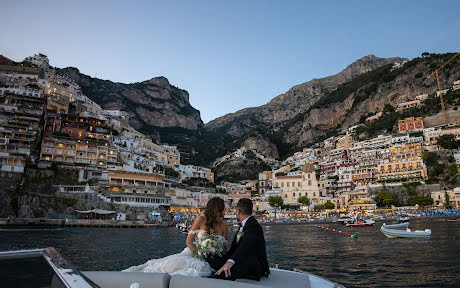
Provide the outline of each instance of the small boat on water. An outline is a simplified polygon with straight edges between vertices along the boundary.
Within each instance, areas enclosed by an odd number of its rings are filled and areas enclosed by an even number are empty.
[[[342,217],[336,221],[344,225],[351,223],[353,223],[355,220],[355,218],[351,217]]]
[[[411,231],[413,230],[406,228],[408,229],[402,230],[404,229],[391,229],[386,227],[389,226],[384,224],[380,229],[381,231],[386,237],[391,238],[423,238],[430,237],[431,235],[431,230],[429,229]]]
[[[299,287],[322,288],[344,288],[343,286],[315,275],[297,270],[292,271],[275,268],[270,268],[271,276],[262,278],[258,281],[246,279],[238,279],[234,282],[202,277],[196,277],[177,275],[172,276],[166,273],[123,272],[115,271],[79,271],[58,253],[54,248],[0,252],[0,260],[4,266],[11,265],[11,270],[2,279],[2,287],[39,287],[62,288],[121,288],[136,287],[145,288],[149,287],[174,288],[207,287],[220,288],[245,288],[286,287],[295,288]],[[26,267],[17,267],[23,259],[30,264]]]
[[[392,224],[388,224],[388,225],[385,223],[383,223],[382,228],[383,226],[388,229],[402,228],[406,228],[408,227],[410,223],[408,222],[404,222],[402,223]]]
[[[369,220],[357,219],[352,223],[347,223],[346,226],[349,227],[367,227],[371,226],[375,224],[375,221],[373,220],[367,219]]]
[[[398,218],[398,222],[403,223],[401,222],[406,222],[410,221],[410,217],[406,215],[404,215]]]
[[[446,221],[450,222],[454,222],[459,221],[459,218],[455,217],[451,217],[446,220]]]
[[[184,222],[178,223],[177,222],[176,227],[179,231],[179,232],[184,233],[188,233],[191,228],[191,224],[186,221]]]

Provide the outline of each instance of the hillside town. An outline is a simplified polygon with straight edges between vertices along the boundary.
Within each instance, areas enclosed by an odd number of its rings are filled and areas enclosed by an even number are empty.
[[[47,55],[36,54],[18,63],[0,55],[0,174],[5,181],[3,189],[9,189],[28,176],[29,169],[42,170],[67,170],[75,172],[78,177],[77,183],[54,183],[49,192],[60,196],[85,200],[91,208],[103,208],[120,212],[135,211],[133,217],[140,219],[154,218],[166,211],[179,217],[199,213],[211,198],[217,196],[224,199],[228,209],[232,209],[240,198],[252,198],[258,215],[276,215],[277,210],[299,215],[318,210],[339,211],[368,210],[376,209],[382,192],[393,191],[411,184],[427,184],[422,194],[413,196],[409,204],[419,205],[417,201],[428,195],[434,205],[460,207],[460,190],[455,179],[460,163],[460,151],[440,143],[438,139],[460,141],[460,116],[454,111],[448,115],[449,122],[419,117],[409,117],[398,121],[396,133],[361,140],[358,125],[351,127],[341,135],[335,135],[304,149],[281,161],[263,155],[253,148],[251,154],[269,165],[273,170],[260,172],[257,179],[243,179],[238,183],[214,183],[214,173],[210,168],[181,164],[181,154],[176,146],[156,143],[129,125],[129,113],[118,110],[106,110],[86,96],[79,85],[64,75],[60,75],[50,65]],[[455,175],[451,182],[452,190],[430,181],[426,160],[430,153],[442,154]],[[439,92],[414,96],[412,100],[396,104],[392,109],[400,112],[420,106],[430,97],[440,97]],[[233,158],[244,158],[248,151],[240,149],[217,160],[215,165]],[[457,93],[460,89],[459,79],[441,93]],[[365,123],[373,123],[385,114],[383,110],[366,118]],[[387,206],[395,205],[397,201],[386,200]],[[273,199],[280,199],[283,204],[275,205]]]

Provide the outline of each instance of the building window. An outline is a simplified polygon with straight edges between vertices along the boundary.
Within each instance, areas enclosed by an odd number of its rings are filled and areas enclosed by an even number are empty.
[[[297,193],[293,193],[293,197],[295,197],[295,194]]]
[[[308,180],[308,186],[311,186],[312,185],[312,181],[310,180]]]

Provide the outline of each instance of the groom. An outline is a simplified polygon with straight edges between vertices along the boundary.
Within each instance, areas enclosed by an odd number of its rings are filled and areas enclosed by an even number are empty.
[[[236,216],[239,221],[239,230],[233,239],[230,249],[227,254],[221,258],[207,259],[213,269],[218,270],[215,274],[209,277],[214,278],[232,280],[243,278],[251,279],[259,281],[261,276],[268,276],[270,273],[266,255],[266,247],[262,228],[255,218],[251,216],[253,211],[253,205],[250,199],[244,198],[239,200],[235,212]]]

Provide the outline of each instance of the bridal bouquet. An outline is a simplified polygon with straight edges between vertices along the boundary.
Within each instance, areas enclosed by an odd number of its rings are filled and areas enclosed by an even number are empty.
[[[224,245],[225,239],[223,239],[214,233],[212,228],[209,233],[204,236],[198,241],[195,242],[196,248],[194,252],[193,251],[193,256],[200,259],[204,261],[206,258],[211,257],[211,258],[216,254],[221,257],[224,250]]]

